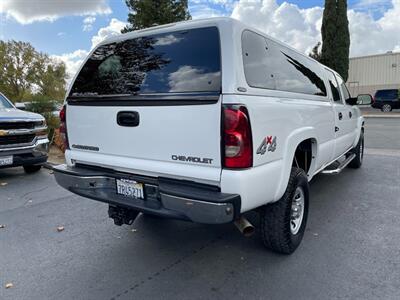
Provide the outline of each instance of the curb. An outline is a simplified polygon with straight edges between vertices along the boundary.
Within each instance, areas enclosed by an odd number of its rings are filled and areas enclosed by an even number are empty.
[[[387,115],[371,114],[366,114],[364,115],[363,116],[363,117],[368,118],[400,118],[400,114],[394,115]]]
[[[47,162],[43,164],[43,167],[50,170],[53,170],[54,167],[58,165],[57,164],[49,162]]]

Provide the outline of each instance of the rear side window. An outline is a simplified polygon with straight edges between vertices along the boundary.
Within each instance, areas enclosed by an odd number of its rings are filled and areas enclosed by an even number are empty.
[[[341,91],[342,91],[343,99],[346,100],[350,98],[350,94],[344,82],[344,81],[341,77],[336,74],[335,73],[335,77],[337,82],[340,87]]]
[[[340,92],[338,83],[335,76],[331,71],[327,70],[328,79],[330,87],[332,93],[333,99],[336,102],[341,102]]]
[[[378,90],[375,95],[375,100],[396,100],[399,98],[398,91],[399,90],[394,89],[392,90]]]
[[[94,52],[85,64],[76,79],[71,89],[70,96],[123,95],[178,92],[219,92],[221,88],[220,42],[218,29],[214,27],[208,27],[148,36],[100,46]]]
[[[293,51],[265,38],[258,34],[247,30],[242,33],[242,54],[244,66],[244,70],[247,83],[252,87],[279,90],[313,95],[326,96],[326,88],[321,75],[322,71],[317,63]]]

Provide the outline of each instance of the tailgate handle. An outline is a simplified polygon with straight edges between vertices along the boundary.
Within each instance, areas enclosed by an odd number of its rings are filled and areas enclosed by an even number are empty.
[[[122,126],[131,127],[135,127],[139,125],[139,119],[140,121],[139,113],[135,111],[119,111],[117,115],[117,121],[118,125]]]

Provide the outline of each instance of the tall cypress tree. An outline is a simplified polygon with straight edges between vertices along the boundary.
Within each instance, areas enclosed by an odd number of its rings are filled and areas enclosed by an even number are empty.
[[[335,56],[336,56],[335,49],[336,45],[335,44],[337,32],[336,27],[337,15],[336,4],[336,0],[325,0],[325,8],[324,8],[322,25],[321,29],[322,41],[321,62],[330,68],[335,69],[336,63],[335,65],[336,60]]]
[[[347,14],[347,0],[337,0],[337,32],[336,45],[337,57],[336,70],[343,78],[346,82],[348,78],[349,60],[350,37],[349,28],[349,24]]]
[[[191,19],[191,16],[188,10],[188,0],[125,0],[129,10],[128,19],[129,24],[122,29],[122,33],[145,28],[153,26],[177,22]]]
[[[325,6],[321,31],[322,37],[322,41],[321,62],[327,66],[337,71],[343,78],[346,81],[348,77],[350,37],[348,26],[347,9],[347,0],[325,0]]]

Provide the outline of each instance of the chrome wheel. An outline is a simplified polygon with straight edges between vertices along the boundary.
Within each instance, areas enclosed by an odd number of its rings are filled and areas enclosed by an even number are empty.
[[[291,213],[290,228],[293,235],[297,234],[301,226],[304,214],[304,198],[305,200],[304,192],[302,188],[303,187],[297,187],[295,191],[294,196],[292,200]]]
[[[382,111],[385,112],[390,112],[392,109],[391,105],[387,104],[384,104],[382,107]]]
[[[359,152],[359,157],[361,163],[363,161],[364,149],[364,140],[362,136],[361,135],[360,147]]]

